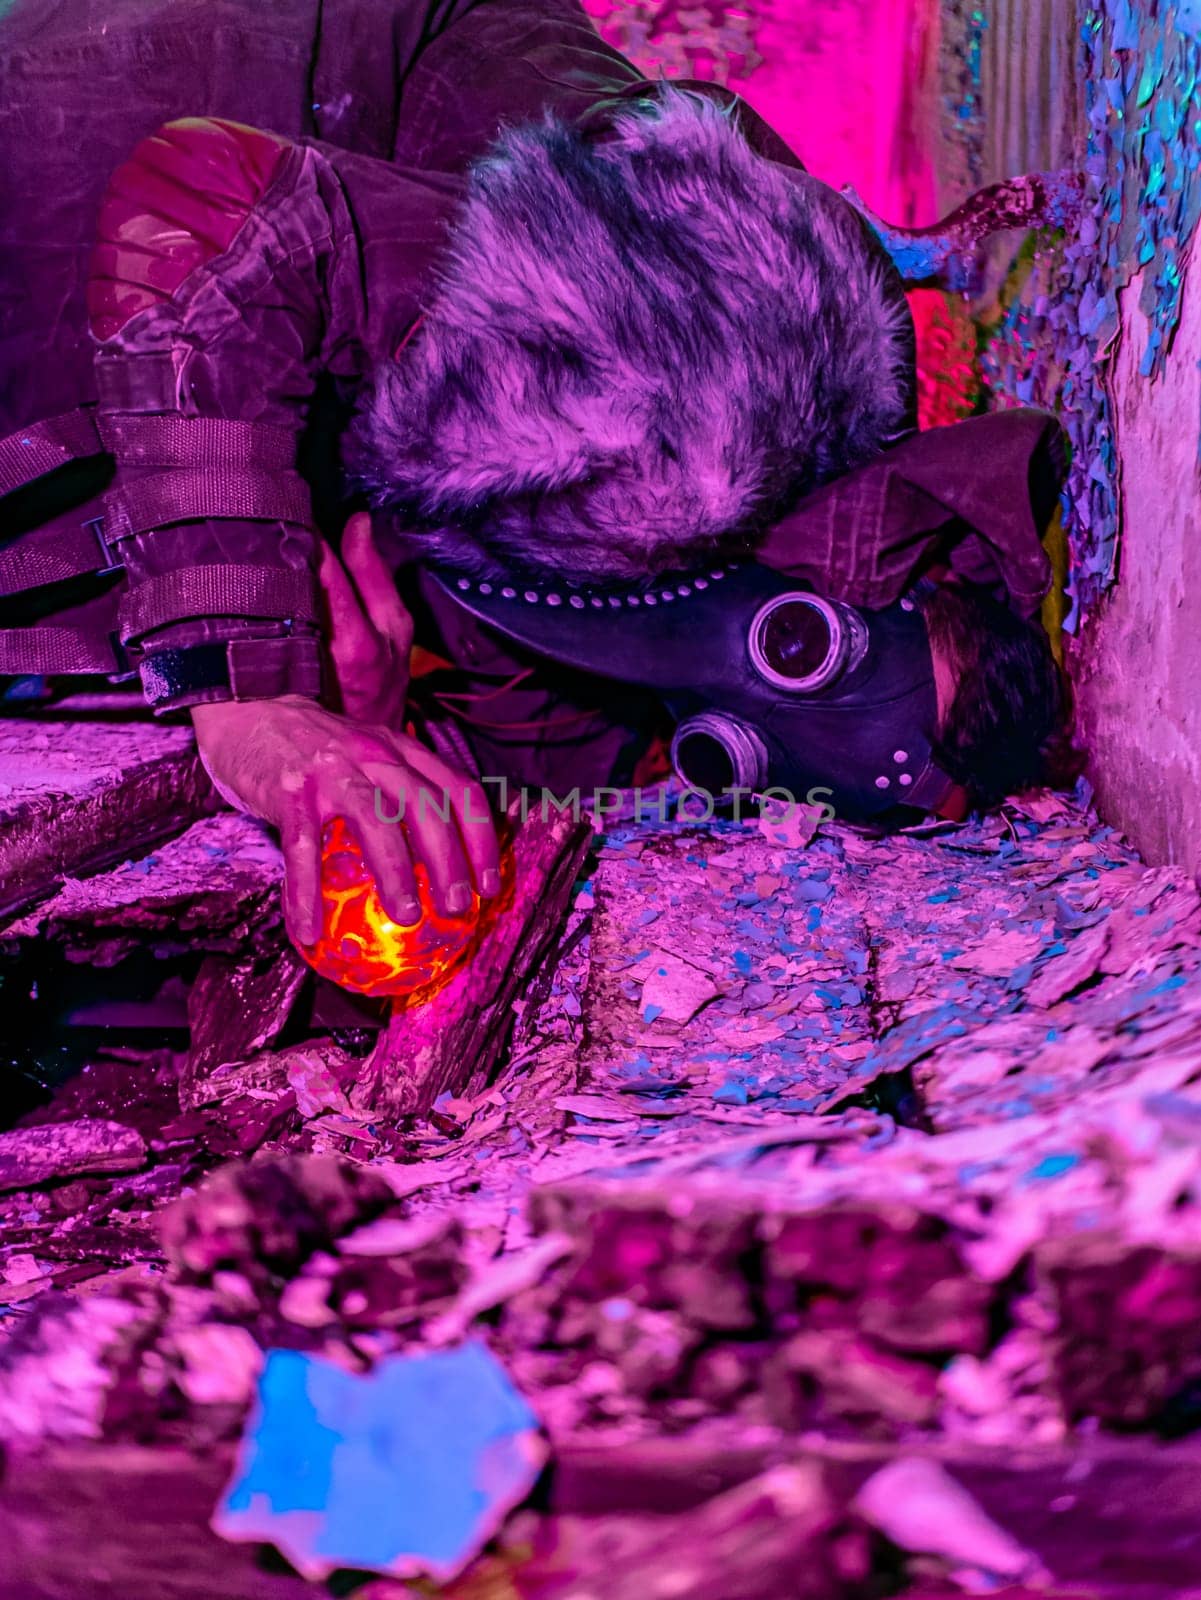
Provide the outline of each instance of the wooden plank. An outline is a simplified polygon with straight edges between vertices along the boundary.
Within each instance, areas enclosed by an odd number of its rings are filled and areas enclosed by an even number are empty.
[[[545,958],[565,917],[574,880],[591,842],[591,825],[564,812],[542,818],[534,812],[520,825],[514,818],[511,881],[491,909],[488,924],[470,961],[433,997],[417,1005],[396,1005],[372,1055],[366,1060],[352,1099],[357,1109],[379,1115],[402,1116],[427,1112],[444,1091],[461,1092],[474,1083],[485,1084],[499,1060],[513,1022],[513,1004]]]
[[[225,1543],[207,1524],[233,1466],[233,1446],[218,1442],[193,1453],[177,1447],[73,1443],[11,1448],[0,1472],[0,1600],[294,1600],[315,1591],[258,1546]],[[566,1581],[592,1579],[588,1594],[653,1596],[653,1586],[629,1588],[640,1566],[649,1578],[721,1536],[736,1573],[759,1559],[736,1531],[762,1500],[763,1474],[798,1471],[812,1487],[807,1528],[821,1550],[821,1525],[842,1509],[872,1472],[912,1446],[779,1437],[754,1446],[723,1436],[595,1443],[582,1436],[558,1438],[549,1480],[549,1515],[531,1542],[529,1524],[452,1590],[464,1599],[493,1591],[486,1581],[501,1565],[520,1576],[520,1592],[534,1600],[563,1600]],[[1090,1600],[1173,1600],[1196,1589],[1200,1479],[1196,1447],[1099,1439],[1068,1448],[1026,1449],[919,1446],[919,1453],[940,1461],[994,1519],[1034,1550],[1055,1576],[1052,1594]],[[908,1592],[950,1600],[951,1590],[932,1576]],[[770,1600],[812,1591],[792,1586],[785,1572]],[[381,1580],[369,1593],[398,1600],[406,1590]],[[788,1528],[769,1516],[759,1530],[786,1540]],[[608,1582],[614,1558],[625,1588]],[[804,1564],[793,1573],[799,1586],[808,1582]],[[1015,1600],[1027,1590],[999,1590]],[[745,1592],[731,1585],[720,1596]]]
[[[182,1450],[75,1446],[34,1454],[8,1454],[0,1487],[0,1600],[153,1600],[304,1600],[314,1589],[277,1561],[266,1571],[258,1547],[228,1545],[208,1528],[208,1519],[232,1467],[232,1451],[222,1446],[191,1453]]]
[[[175,835],[195,819],[221,806],[197,758],[190,729],[161,726],[72,723],[33,723],[17,719],[0,719],[0,916],[10,916],[53,892],[67,878],[91,873]]]
[[[828,1488],[822,1468],[811,1462],[794,1462],[773,1468],[672,1518],[632,1515],[572,1525],[568,1535],[577,1576],[549,1589],[568,1600],[677,1600],[801,1600],[850,1600],[870,1592],[860,1581],[869,1566],[866,1530],[854,1524]],[[532,1574],[523,1577],[522,1592],[538,1594],[541,1587],[536,1561]]]
[[[138,1131],[108,1119],[89,1118],[65,1122],[53,1122],[0,1134],[0,1191],[32,1188],[43,1183],[85,1173],[125,1172],[139,1168],[146,1159],[146,1145]]]
[[[278,946],[266,955],[249,954],[241,956],[209,955],[203,962],[187,998],[191,1038],[180,1081],[180,1103],[184,1111],[206,1103],[209,1075],[221,1067],[249,1060],[255,1053],[272,1045],[288,1021],[302,987],[311,972],[280,931]]]
[[[54,896],[0,929],[3,940],[44,938],[64,947],[69,957],[109,965],[136,948],[151,945],[161,955],[204,949],[245,956],[277,952],[283,934],[278,891],[282,880],[282,856],[265,826],[249,817],[226,812],[200,820],[158,848],[138,847],[117,866],[81,879],[70,878]]]

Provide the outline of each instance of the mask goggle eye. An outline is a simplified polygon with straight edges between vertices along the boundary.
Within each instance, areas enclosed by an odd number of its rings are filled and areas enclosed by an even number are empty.
[[[861,660],[867,645],[867,629],[855,611],[803,591],[776,596],[759,609],[752,621],[748,636],[748,650],[755,669],[764,680],[791,693],[813,693],[828,687]]]
[[[761,737],[754,728],[722,712],[705,711],[688,718],[678,726],[672,740],[670,753],[673,768],[681,780],[690,787],[715,796],[735,787],[751,790],[763,789],[768,777],[768,753]]]

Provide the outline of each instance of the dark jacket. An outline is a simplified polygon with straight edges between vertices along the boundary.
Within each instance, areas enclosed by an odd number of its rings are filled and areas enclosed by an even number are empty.
[[[449,220],[463,195],[463,165],[487,145],[503,115],[534,116],[548,97],[586,107],[638,76],[601,43],[574,4],[389,3],[385,0],[283,0],[278,4],[21,0],[0,23],[0,315],[0,488],[33,481],[5,498],[0,591],[13,592],[0,634],[0,672],[137,670],[157,710],[235,695],[321,692],[312,481],[329,484],[333,436],[362,377],[393,352],[416,317]],[[118,577],[83,578],[101,565],[121,567]]]
[[[599,39],[574,0],[281,1],[271,5],[19,0],[0,26],[0,489],[6,489],[0,592],[19,591],[0,632],[0,672],[137,671],[157,711],[228,697],[323,693],[322,629],[314,574],[317,525],[335,526],[349,501],[337,443],[357,409],[356,482],[429,535],[427,547],[606,571],[670,565],[731,540],[777,564],[870,605],[894,599],[938,538],[971,545],[959,495],[881,467],[911,423],[912,356],[899,279],[853,210],[812,178],[756,115],[713,85],[694,88],[730,114],[622,117],[660,94]],[[679,266],[699,286],[695,309],[661,300],[662,275],[621,278],[610,315],[587,321],[613,276],[571,308],[588,337],[564,336],[539,292],[519,319],[508,316],[523,275],[501,276],[476,298],[482,257],[522,265],[518,237],[543,219],[525,203],[539,170],[561,185],[550,211],[579,222],[574,245],[587,260],[600,190],[627,217],[650,151],[679,178],[646,222],[653,248],[667,215],[697,253]],[[1049,426],[1040,418],[992,423],[1002,499],[1014,507],[1006,533],[971,547],[1025,611],[1033,605],[1042,555],[1025,472]],[[579,412],[579,451],[545,429],[628,364],[648,339],[615,345],[639,313],[650,330],[690,314],[727,341],[673,336],[632,385],[647,400],[634,420]],[[533,445],[479,474],[476,458],[505,456],[505,436],[480,437],[509,392],[550,371],[579,376],[578,392],[552,394]],[[853,571],[823,576],[817,516],[833,527],[861,483],[885,485]],[[761,266],[769,218],[784,211],[817,244],[788,269],[812,301],[809,323],[791,320],[799,292]],[[726,278],[695,276],[731,251],[722,204],[755,219]],[[722,169],[731,186],[699,221],[688,179]],[[723,425],[729,471],[699,495],[703,448]],[[766,331],[741,387],[721,361],[766,318]],[[440,642],[470,672],[473,651],[450,618]],[[508,659],[477,640],[473,655],[501,675]],[[589,739],[606,727],[604,705],[577,722]],[[521,704],[520,728],[547,710]],[[888,522],[901,494],[900,540]]]

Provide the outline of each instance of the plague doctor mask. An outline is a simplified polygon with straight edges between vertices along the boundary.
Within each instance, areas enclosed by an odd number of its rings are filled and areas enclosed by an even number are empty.
[[[480,578],[437,569],[428,575],[454,601],[503,638],[553,663],[656,692],[677,722],[671,748],[672,765],[683,782],[720,798],[722,790],[783,790],[792,798],[830,805],[839,818],[866,821],[898,806],[933,812],[945,803],[956,785],[933,761],[931,745],[938,716],[932,653],[924,620],[913,593],[881,611],[865,611],[820,596],[762,565],[750,562],[656,580],[653,586],[619,590],[518,573]]]

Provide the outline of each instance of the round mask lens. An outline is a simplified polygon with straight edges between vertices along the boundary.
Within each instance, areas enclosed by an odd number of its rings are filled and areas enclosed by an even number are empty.
[[[812,692],[825,686],[840,674],[848,646],[840,615],[828,602],[810,594],[796,593],[779,596],[761,608],[752,622],[748,641],[751,660],[763,679],[794,692]]]
[[[720,712],[701,712],[681,723],[673,736],[670,755],[673,767],[680,779],[691,788],[717,796],[732,788],[761,789],[767,778],[767,752],[762,740],[754,729]]]

